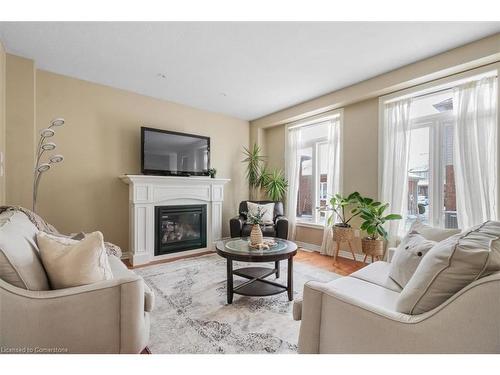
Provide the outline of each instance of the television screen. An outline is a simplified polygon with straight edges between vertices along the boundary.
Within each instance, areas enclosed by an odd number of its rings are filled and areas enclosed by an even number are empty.
[[[210,166],[210,138],[202,136],[174,132],[157,129],[141,127],[142,153],[142,174],[149,174],[178,175],[206,175]]]

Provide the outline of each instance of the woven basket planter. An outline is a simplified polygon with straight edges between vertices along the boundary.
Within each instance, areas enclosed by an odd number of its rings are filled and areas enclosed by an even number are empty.
[[[382,257],[384,253],[384,240],[378,239],[380,240],[374,240],[366,238],[362,239],[362,249],[363,253],[369,256],[378,257]]]
[[[350,241],[354,239],[354,231],[352,227],[347,227],[333,226],[334,235],[335,241],[339,242],[344,241]]]
[[[263,243],[263,235],[260,225],[256,224],[252,226],[252,227],[250,235],[250,242],[252,246],[258,245]]]

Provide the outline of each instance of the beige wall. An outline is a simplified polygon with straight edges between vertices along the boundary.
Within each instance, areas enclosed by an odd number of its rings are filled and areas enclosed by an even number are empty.
[[[57,145],[57,152],[65,155],[64,163],[56,166],[43,177],[40,186],[38,204],[38,212],[61,231],[67,233],[71,232],[101,230],[107,240],[116,243],[126,251],[128,247],[128,187],[117,177],[123,174],[140,174],[140,126],[145,125],[158,128],[211,136],[211,164],[218,170],[217,177],[232,179],[226,186],[223,213],[223,234],[227,236],[229,218],[236,214],[238,202],[248,198],[248,188],[245,182],[243,166],[240,162],[242,148],[249,145],[249,122],[201,110],[43,71],[36,69],[36,82],[33,108],[36,108],[36,130],[25,134],[25,144],[14,130],[10,130],[11,136],[16,139],[15,145],[29,156],[34,150],[33,144],[30,140],[55,117],[63,116],[67,125],[56,129],[56,136],[52,139]],[[22,82],[26,76],[18,71],[26,71],[25,60],[9,55],[8,74],[11,81]],[[19,165],[19,172],[31,172],[34,164],[24,157]],[[11,191],[18,189],[24,190],[18,179],[10,180],[10,174],[6,184]],[[15,112],[13,99],[8,105],[8,112]],[[12,192],[8,203],[14,203]],[[31,88],[22,86],[28,93]],[[23,103],[29,110],[31,105]]]
[[[378,99],[374,98],[344,107],[343,138],[343,192],[347,194],[356,190],[364,195],[376,198],[378,194],[378,103]],[[263,129],[266,156],[268,160],[268,164],[272,167],[285,169],[285,124]],[[323,233],[321,229],[306,227],[297,227],[296,240],[315,245],[321,245]],[[359,253],[361,244],[357,240],[354,246]],[[347,250],[344,243],[341,250]]]
[[[35,157],[35,100],[36,72],[34,62],[31,60],[7,54],[6,65],[6,183],[6,203],[12,205],[20,205],[31,209],[32,195],[33,168]]]
[[[344,113],[343,134],[343,193],[358,191],[362,194],[376,198],[378,193],[378,97],[382,95],[436,79],[472,68],[500,60],[500,33],[492,36],[410,65],[357,84],[255,120],[250,123],[250,142],[262,145],[268,158],[270,166],[285,168],[285,124],[309,116],[337,108],[343,108]],[[322,240],[322,230],[308,227],[297,228],[296,240],[320,246]],[[360,242],[358,238],[355,245],[356,251],[360,253]],[[359,226],[359,221],[353,221],[354,227]],[[342,246],[343,251],[347,248]]]
[[[6,76],[5,72],[6,62],[6,54],[4,48],[0,40],[0,158],[2,154],[5,161],[5,149],[6,145],[5,138],[5,100]],[[2,169],[0,172],[0,205],[4,204],[5,200],[5,168],[4,161],[0,160],[0,169]]]
[[[267,158],[267,163],[270,168],[279,168],[284,170],[285,166],[285,125],[269,128],[264,130],[264,145],[263,150],[264,154]]]

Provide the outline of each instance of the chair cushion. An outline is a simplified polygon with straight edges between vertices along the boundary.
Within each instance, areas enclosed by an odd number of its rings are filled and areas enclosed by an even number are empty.
[[[50,290],[49,282],[45,271],[41,261],[37,245],[35,238],[38,231],[35,226],[26,215],[18,211],[5,211],[0,216],[0,278],[14,286],[25,289],[35,291]]]
[[[265,200],[267,201],[250,201],[251,202],[259,204],[263,204],[274,203],[274,208],[273,219],[284,214],[283,203],[278,201],[271,201]],[[247,203],[248,201],[241,201],[239,207],[239,214],[245,218],[246,220],[246,212],[248,212],[248,208]]]
[[[413,276],[400,294],[397,305],[397,311],[409,314],[421,314],[438,306],[470,283],[484,276],[500,271],[500,222],[489,221],[458,234],[436,244],[421,261]]]
[[[425,239],[434,241],[439,242],[461,232],[461,230],[454,228],[448,229],[430,226],[430,225],[422,223],[418,221],[414,221],[408,233],[417,232],[422,235]]]
[[[423,258],[437,242],[425,239],[424,237],[416,232],[410,232],[400,244],[397,249],[392,260],[389,275],[390,278],[403,288],[406,286]]]
[[[390,311],[395,311],[397,299],[398,299],[399,293],[379,285],[359,279],[359,278],[348,276],[336,279],[326,284],[324,290],[325,292],[339,297],[346,302],[364,306],[368,308],[371,306],[377,307],[379,309]]]
[[[386,262],[382,261],[377,261],[349,275],[349,276],[372,283],[396,292],[401,292],[402,288],[389,277],[389,275],[391,268],[391,263]]]
[[[85,236],[85,238],[79,241],[66,238],[52,236],[40,231],[37,235],[37,240],[43,264],[47,272],[51,285],[53,289],[59,289],[72,287],[89,284],[113,278],[103,240],[103,236],[101,232],[94,232]]]
[[[256,215],[259,209],[260,208],[262,215],[263,213],[262,220],[265,225],[266,224],[273,224],[274,215],[273,217],[274,209],[274,203],[260,204],[255,203],[248,201],[247,204],[248,209],[248,213],[251,214]]]

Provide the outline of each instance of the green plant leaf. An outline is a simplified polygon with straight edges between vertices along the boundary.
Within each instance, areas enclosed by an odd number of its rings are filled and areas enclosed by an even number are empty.
[[[244,147],[244,153],[245,159],[241,161],[247,164],[246,172],[246,176],[250,187],[254,188],[259,186],[260,181],[259,181],[262,164],[266,158],[261,155],[261,151],[260,147],[256,144],[254,144],[252,149]]]
[[[282,201],[286,193],[288,186],[288,182],[284,176],[283,171],[278,169],[275,169],[267,173],[265,181],[264,188],[269,199],[275,201]]]
[[[384,220],[388,221],[386,220],[397,220],[402,219],[402,216],[398,214],[390,214],[386,216],[385,215]]]

